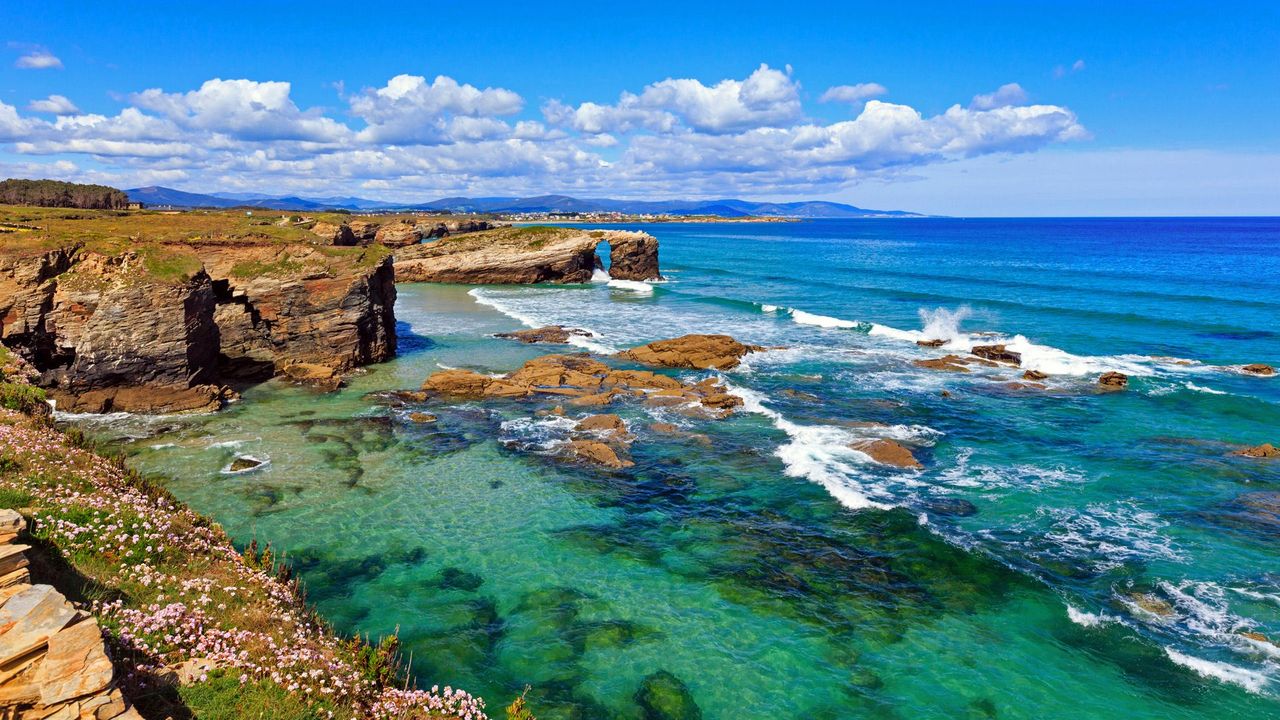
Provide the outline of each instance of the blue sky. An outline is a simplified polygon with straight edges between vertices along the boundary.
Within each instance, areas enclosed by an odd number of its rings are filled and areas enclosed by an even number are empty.
[[[1114,214],[1280,214],[1280,4],[1106,3],[842,3],[653,3],[617,9],[598,3],[358,3],[100,4],[6,3],[0,34],[0,174],[98,181],[124,186],[160,184],[189,189],[424,199],[446,195],[570,193],[582,196],[816,198],[961,215]]]

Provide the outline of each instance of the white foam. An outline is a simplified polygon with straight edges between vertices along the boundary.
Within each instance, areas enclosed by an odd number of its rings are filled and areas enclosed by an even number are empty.
[[[590,281],[593,283],[607,283],[612,279],[608,272],[600,268],[596,268],[593,272]]]
[[[492,296],[482,288],[475,288],[467,293],[478,303],[490,307],[530,328],[537,328],[561,323],[546,320],[520,312],[501,300]],[[617,352],[618,348],[599,342],[593,341],[590,337],[598,337],[600,334],[588,328],[579,328],[591,333],[589,337],[571,334],[568,339],[569,344],[594,352],[602,354],[613,354]],[[614,282],[625,282],[623,281],[610,281],[610,286]]]
[[[744,402],[743,410],[768,417],[777,428],[787,434],[790,440],[775,451],[775,455],[783,462],[786,475],[794,477],[803,477],[822,486],[839,502],[850,509],[889,509],[893,505],[873,500],[868,495],[868,490],[852,479],[857,473],[854,465],[872,462],[866,455],[847,446],[855,437],[846,431],[832,426],[804,426],[789,421],[780,414],[764,405],[764,396],[752,390],[727,385],[727,391],[742,398]]]
[[[607,284],[611,288],[626,290],[646,295],[652,295],[654,291],[653,287],[649,282],[619,279],[610,279]]]
[[[1201,676],[1236,685],[1256,694],[1261,694],[1270,683],[1270,679],[1263,673],[1243,668],[1226,663],[1206,660],[1185,654],[1166,646],[1165,653],[1174,663],[1189,669]]]
[[[940,339],[949,341],[955,338],[963,337],[959,328],[961,322],[971,316],[972,312],[970,306],[964,305],[953,311],[943,307],[939,307],[932,310],[922,308],[918,311],[923,325],[921,335],[929,339]]]
[[[794,322],[799,324],[816,326],[825,328],[842,329],[855,329],[863,326],[863,323],[810,313],[796,309],[791,309],[790,313]]]
[[[270,461],[269,457],[265,458],[259,458],[254,456],[246,455],[242,459],[252,460],[259,463],[251,467],[238,470],[233,470],[230,462],[221,470],[221,474],[228,475],[238,475],[258,471],[270,465]]]
[[[769,313],[777,313],[780,309],[779,305],[765,304],[760,305],[762,312]]]
[[[1197,385],[1190,381],[1188,381],[1184,384],[1187,389],[1198,392],[1215,395],[1228,395],[1229,393],[1211,388]]]
[[[1115,618],[1099,613],[1090,613],[1080,610],[1069,604],[1066,607],[1068,618],[1075,624],[1085,627],[1097,627],[1115,621]]]

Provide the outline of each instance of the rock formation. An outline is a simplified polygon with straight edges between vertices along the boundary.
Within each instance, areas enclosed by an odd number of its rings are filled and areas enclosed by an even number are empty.
[[[1017,366],[1021,364],[1021,354],[1019,353],[1007,350],[1005,345],[1001,344],[995,344],[997,345],[975,346],[971,349],[971,353],[978,357],[995,362],[1011,364]]]
[[[141,720],[141,716],[127,704],[115,684],[114,669],[108,656],[97,620],[73,606],[50,585],[31,584],[25,552],[31,548],[13,542],[25,527],[25,520],[13,510],[0,510],[0,716],[7,718],[52,718],[71,720]]]
[[[889,439],[870,439],[856,441],[850,444],[851,448],[867,455],[877,462],[894,467],[908,469],[920,469],[924,466],[916,459],[910,450],[899,443]]]
[[[1099,386],[1106,390],[1122,390],[1126,388],[1128,384],[1128,379],[1127,375],[1117,372],[1107,372],[1100,376],[1098,380]]]
[[[1269,443],[1265,443],[1257,446],[1247,447],[1236,451],[1231,454],[1235,455],[1254,458],[1280,458],[1280,449]]]
[[[645,234],[619,231],[588,231],[572,228],[527,227],[523,228],[504,228],[446,238],[440,241],[416,245],[400,249],[394,257],[397,281],[491,284],[564,283],[587,283],[601,266],[595,248],[602,242],[610,242],[613,262],[621,262],[613,276],[626,279],[658,279],[657,240]]]
[[[568,344],[570,337],[592,337],[593,333],[580,329],[555,325],[494,334],[497,338],[514,339],[527,344],[539,343],[562,344]]]
[[[223,385],[231,379],[264,379],[297,363],[319,365],[337,373],[394,356],[394,280],[390,258],[373,250],[342,250],[278,244],[195,243],[108,254],[73,245],[36,253],[8,252],[0,255],[0,338],[41,372],[39,381],[62,410],[81,412],[177,412],[214,410],[236,395]]]
[[[726,370],[737,366],[742,358],[748,353],[762,351],[763,347],[740,343],[728,335],[712,335],[691,334],[672,339],[656,341],[621,352],[619,356],[636,362],[673,368],[708,369]]]
[[[361,217],[338,223],[320,220],[311,225],[310,231],[320,238],[323,244],[341,246],[379,244],[394,248],[409,246],[422,242],[425,238],[440,238],[453,235],[493,229],[498,226],[488,220],[466,219],[441,219],[437,217],[424,216],[420,217],[393,217],[387,218]]]
[[[1267,377],[1276,375],[1276,371],[1272,366],[1260,363],[1254,363],[1243,366],[1241,369],[1244,373],[1252,375]]]

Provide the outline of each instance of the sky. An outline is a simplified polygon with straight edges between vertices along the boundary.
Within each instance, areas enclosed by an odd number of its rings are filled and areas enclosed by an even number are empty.
[[[605,3],[418,2],[96,3],[0,1],[0,176],[53,178],[130,187],[162,185],[194,192],[247,192],[423,201],[446,196],[520,196],[561,193],[582,197],[824,199],[877,208],[963,216],[1106,215],[1280,215],[1280,3],[1100,2],[857,3],[649,2],[614,8]]]

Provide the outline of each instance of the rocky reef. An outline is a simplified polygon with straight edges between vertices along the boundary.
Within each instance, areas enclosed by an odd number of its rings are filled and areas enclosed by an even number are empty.
[[[499,229],[445,238],[439,241],[402,248],[395,253],[395,272],[398,281],[492,284],[558,283],[584,283],[590,281],[595,271],[603,267],[595,251],[602,242],[609,242],[611,262],[610,276],[617,279],[640,280],[658,280],[658,241],[647,233],[620,231],[585,230],[555,227],[498,228]]]

